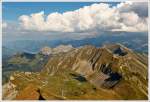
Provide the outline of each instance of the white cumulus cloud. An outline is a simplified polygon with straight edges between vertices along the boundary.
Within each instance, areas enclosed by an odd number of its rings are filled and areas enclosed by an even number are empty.
[[[45,15],[43,11],[29,15],[23,15],[19,17],[20,23],[22,27],[26,30],[44,31],[59,32],[79,32],[98,31],[121,31],[136,32],[140,32],[147,31],[147,24],[148,18],[145,14],[147,13],[142,14],[139,10],[143,10],[139,2],[138,4],[135,3],[121,3],[114,7],[112,7],[108,4],[102,3],[98,3],[100,4],[93,4],[90,6],[86,6],[77,10],[65,12],[63,13],[62,14],[57,12],[51,13],[49,15]],[[127,8],[127,9],[125,8],[126,6]],[[144,5],[146,4],[141,4]],[[137,9],[140,8],[142,9]]]

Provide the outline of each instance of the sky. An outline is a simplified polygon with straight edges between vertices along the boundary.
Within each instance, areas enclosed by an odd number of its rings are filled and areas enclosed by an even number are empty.
[[[106,31],[111,33],[114,32],[147,32],[148,11],[148,7],[146,2],[140,3],[123,2],[125,3],[117,2],[116,4],[115,2],[111,3],[112,2],[107,3],[89,2],[59,2],[61,3],[55,2],[7,2],[3,2],[2,6],[2,10],[3,12],[2,16],[3,24],[2,22],[3,36],[3,40],[14,40],[35,39],[39,40],[44,39],[64,39],[68,38],[73,39],[81,39],[90,37],[94,37]]]
[[[42,11],[44,11],[47,16],[50,13],[57,12],[62,13],[68,11],[72,11],[78,9],[82,7],[91,5],[92,4],[97,2],[3,2],[3,7],[2,12],[3,10],[3,14],[2,16],[3,20],[10,21],[17,21],[19,16],[20,16],[24,14],[28,15],[32,13],[36,13]],[[113,2],[108,4],[111,4],[111,6],[114,6],[120,2]]]

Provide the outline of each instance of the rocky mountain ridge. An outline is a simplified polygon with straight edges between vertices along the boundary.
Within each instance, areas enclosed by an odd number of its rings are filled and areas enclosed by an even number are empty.
[[[109,44],[104,46],[101,48],[97,48],[93,46],[89,45],[74,49],[70,46],[71,50],[67,50],[66,52],[54,54],[51,55],[46,65],[42,68],[41,72],[37,73],[31,73],[28,75],[24,73],[17,72],[12,75],[14,79],[9,81],[18,88],[16,97],[12,99],[38,99],[38,97],[28,97],[25,93],[29,93],[30,88],[34,90],[33,86],[36,86],[35,90],[39,90],[40,90],[41,94],[40,95],[45,99],[147,99],[148,91],[147,89],[148,85],[148,59],[146,55],[133,52],[133,51],[120,44],[112,44],[114,45]],[[17,82],[23,82],[22,83]]]
[[[73,45],[60,45],[54,48],[51,48],[46,46],[41,49],[40,53],[44,55],[48,55],[53,54],[63,53],[64,51],[64,53],[74,49],[72,46]]]

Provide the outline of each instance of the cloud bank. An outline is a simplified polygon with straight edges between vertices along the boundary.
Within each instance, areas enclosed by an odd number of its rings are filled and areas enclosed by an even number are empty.
[[[136,3],[124,2],[126,3],[121,3],[117,5],[112,7],[108,4],[102,3],[97,4],[93,4],[90,6],[86,6],[77,10],[61,13],[55,12],[45,16],[44,11],[43,11],[29,15],[23,15],[19,17],[19,20],[22,28],[26,30],[39,31],[59,32],[80,32],[99,31],[118,31],[137,32],[144,32],[148,30],[147,24],[148,20],[148,12],[144,10],[148,9],[146,1],[145,3]]]

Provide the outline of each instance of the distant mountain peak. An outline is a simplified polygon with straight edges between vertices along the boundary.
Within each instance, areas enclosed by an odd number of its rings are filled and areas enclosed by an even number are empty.
[[[51,48],[47,46],[43,47],[40,51],[40,53],[42,53],[44,55],[50,55],[52,52],[52,48]]]
[[[72,45],[60,45],[54,48],[51,48],[47,46],[43,47],[40,52],[45,55],[55,54],[68,52],[69,51],[75,48],[72,47]]]

